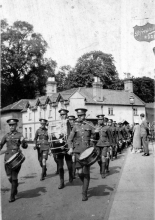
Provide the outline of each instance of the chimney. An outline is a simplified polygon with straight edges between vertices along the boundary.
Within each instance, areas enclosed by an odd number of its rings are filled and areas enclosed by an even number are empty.
[[[40,93],[39,90],[36,90],[35,93],[35,98],[36,98],[40,97]]]
[[[47,96],[51,96],[53,93],[57,93],[57,82],[55,81],[55,77],[50,77],[47,79],[46,88],[46,94]]]
[[[102,94],[103,85],[100,81],[100,78],[98,77],[94,77],[93,90],[93,99],[98,102],[102,102],[103,101]]]
[[[133,79],[130,74],[129,72],[127,75],[127,78],[124,79],[124,90],[129,92],[133,93]]]

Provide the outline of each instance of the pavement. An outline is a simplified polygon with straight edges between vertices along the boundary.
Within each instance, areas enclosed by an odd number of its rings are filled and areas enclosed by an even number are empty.
[[[118,184],[111,200],[111,204],[104,219],[113,220],[155,220],[155,205],[154,200],[155,196],[155,190],[154,171],[155,165],[154,161],[155,155],[155,143],[149,143],[150,156],[142,156],[143,153],[138,153],[132,154],[130,148],[129,148],[126,156],[126,160],[123,167]]]

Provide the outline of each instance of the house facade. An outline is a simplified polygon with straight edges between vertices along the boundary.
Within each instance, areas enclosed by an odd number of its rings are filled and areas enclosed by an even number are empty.
[[[99,78],[95,77],[94,82],[92,88],[81,87],[68,90],[58,93],[56,91],[56,83],[54,77],[48,78],[46,90],[47,91],[46,96],[38,97],[37,99],[28,101],[25,107],[22,111],[22,120],[23,134],[27,140],[33,140],[36,131],[40,126],[39,119],[44,118],[48,120],[48,127],[49,135],[61,126],[60,116],[58,111],[62,108],[68,109],[70,115],[76,115],[75,108],[85,108],[88,110],[86,116],[89,121],[95,122],[97,114],[103,114],[110,119],[112,119],[118,122],[125,120],[131,124],[139,122],[141,112],[145,114],[145,103],[138,97],[133,93],[133,85],[131,77],[124,80],[124,90],[115,90],[103,89],[102,83],[100,82]],[[131,95],[134,99],[134,103],[130,104],[130,99]]]

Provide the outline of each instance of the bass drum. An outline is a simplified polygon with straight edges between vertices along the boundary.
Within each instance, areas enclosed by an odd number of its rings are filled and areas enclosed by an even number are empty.
[[[85,150],[85,151],[81,153],[79,157],[79,162],[82,164],[80,165],[86,166],[90,166],[96,162],[97,161],[100,154],[100,153],[99,149],[94,147],[91,147]]]

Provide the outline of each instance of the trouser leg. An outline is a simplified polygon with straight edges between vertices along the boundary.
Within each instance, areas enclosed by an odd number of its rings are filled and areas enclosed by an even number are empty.
[[[142,137],[142,141],[144,152],[144,154],[149,154],[148,144],[147,135],[145,135]]]
[[[75,179],[76,169],[76,158],[74,154],[72,157],[72,163],[73,175],[73,179]]]
[[[102,161],[101,160],[99,161],[98,162],[100,169],[100,175],[102,171]]]
[[[39,161],[41,168],[43,166],[42,163],[42,155],[40,149],[41,148],[37,148],[38,157],[38,161]]]
[[[53,157],[56,164],[56,168],[57,166],[55,173],[55,174],[59,174],[59,170],[58,165],[57,155],[54,155]]]
[[[57,160],[58,160],[58,164],[59,172],[60,183],[58,187],[58,189],[60,189],[64,188],[64,170],[63,165],[64,167],[64,155],[58,155]]]
[[[106,158],[106,172],[109,172],[109,167],[110,159],[108,158]]]
[[[73,173],[72,160],[72,156],[67,154],[65,154],[65,158],[69,173],[69,182],[73,182]]]

